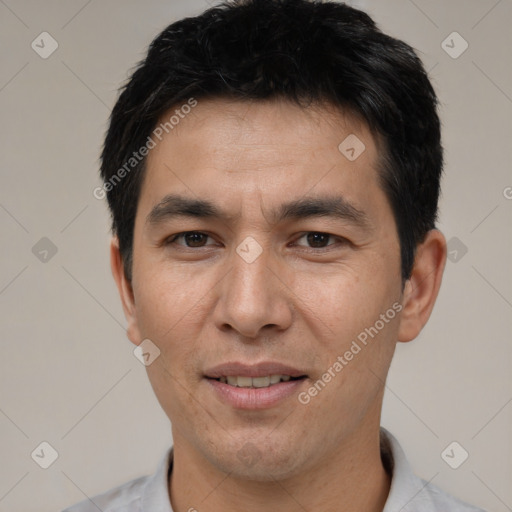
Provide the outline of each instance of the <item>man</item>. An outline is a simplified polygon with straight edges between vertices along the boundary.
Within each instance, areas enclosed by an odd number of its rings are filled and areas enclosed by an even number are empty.
[[[97,510],[122,512],[263,511],[478,511],[414,476],[397,441],[379,425],[385,382],[397,340],[404,343],[415,338],[427,322],[439,290],[446,257],[446,240],[435,227],[442,159],[436,96],[419,60],[410,46],[382,34],[367,15],[343,4],[300,0],[248,0],[224,4],[199,16],[175,22],[154,40],[146,57],[124,89],[112,113],[102,157],[103,186],[94,191],[97,198],[106,194],[113,217],[111,264],[128,323],[127,337],[140,348],[153,389],[172,426],[173,444],[154,476],[140,478],[67,510],[72,512]]]

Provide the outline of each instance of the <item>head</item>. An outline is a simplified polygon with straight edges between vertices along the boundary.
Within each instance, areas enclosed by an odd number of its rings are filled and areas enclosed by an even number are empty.
[[[103,151],[101,172],[106,193],[113,219],[112,266],[128,321],[128,336],[135,345],[148,338],[161,352],[147,371],[159,401],[173,423],[174,438],[220,469],[259,479],[288,475],[315,464],[357,433],[378,428],[383,386],[397,340],[409,341],[417,335],[430,315],[440,284],[445,256],[444,238],[435,228],[442,160],[436,96],[419,59],[408,45],[382,33],[367,15],[343,4],[295,0],[251,0],[227,3],[169,26],[153,42],[146,57],[126,84],[114,108]],[[288,374],[293,380],[276,385],[283,391],[257,394],[258,407],[231,393],[223,381],[226,376]],[[249,464],[240,457],[250,439],[258,462]]]

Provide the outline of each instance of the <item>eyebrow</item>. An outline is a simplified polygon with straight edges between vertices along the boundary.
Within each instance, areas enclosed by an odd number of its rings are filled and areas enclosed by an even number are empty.
[[[347,221],[362,228],[368,228],[370,224],[369,219],[365,212],[357,208],[341,196],[329,196],[325,197],[306,197],[283,204],[270,212],[272,221],[278,223],[288,220],[294,220],[318,217],[330,217]],[[146,219],[147,223],[154,226],[165,222],[177,217],[208,218],[226,221],[232,217],[210,201],[202,199],[196,199],[174,194],[166,196],[152,208]]]

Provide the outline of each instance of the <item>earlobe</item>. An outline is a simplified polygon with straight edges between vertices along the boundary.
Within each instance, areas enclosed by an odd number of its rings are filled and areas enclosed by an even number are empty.
[[[112,273],[118,289],[120,296],[125,316],[128,322],[127,331],[127,336],[134,344],[138,345],[142,339],[138,328],[137,315],[132,285],[130,281],[126,277],[122,257],[120,252],[118,238],[114,237],[111,242],[110,247],[110,260]]]
[[[439,291],[446,262],[446,242],[442,233],[435,228],[427,233],[425,239],[417,248],[413,269],[411,275],[404,288],[403,297],[403,305],[398,336],[398,341],[407,342],[417,337],[431,315]]]

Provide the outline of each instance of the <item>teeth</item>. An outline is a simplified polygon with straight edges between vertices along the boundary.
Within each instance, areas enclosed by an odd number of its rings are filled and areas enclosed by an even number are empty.
[[[262,388],[271,386],[280,382],[286,382],[291,380],[291,376],[287,375],[269,375],[269,376],[250,378],[252,377],[238,376],[231,376],[223,377],[219,378],[220,382],[226,383],[232,386],[238,387],[251,388],[251,387],[258,388]]]
[[[259,388],[268,387],[270,384],[270,376],[265,376],[267,377],[263,377],[253,378],[252,381],[254,387]]]
[[[240,387],[251,387],[253,384],[253,379],[250,377],[244,377],[238,376],[237,379],[237,386]]]

